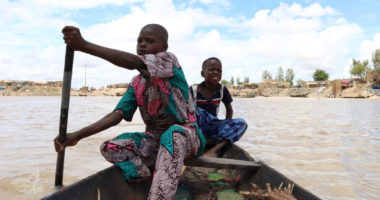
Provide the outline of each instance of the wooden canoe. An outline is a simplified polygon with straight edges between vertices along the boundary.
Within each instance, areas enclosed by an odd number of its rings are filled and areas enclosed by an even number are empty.
[[[242,196],[238,191],[251,191],[253,183],[262,189],[267,189],[268,182],[272,189],[277,188],[282,184],[286,186],[289,184],[294,184],[292,195],[297,199],[303,199],[314,200],[321,199],[306,190],[263,162],[255,162],[253,158],[245,151],[237,145],[233,145],[228,151],[224,153],[223,158],[205,158],[201,157],[194,161],[190,162],[186,162],[177,191],[176,199],[192,199],[196,200],[217,199],[259,199],[254,196]],[[146,199],[151,183],[150,179],[139,182],[127,182],[123,177],[119,168],[115,166],[112,166],[69,186],[63,188],[58,191],[43,198],[44,200],[135,200]]]

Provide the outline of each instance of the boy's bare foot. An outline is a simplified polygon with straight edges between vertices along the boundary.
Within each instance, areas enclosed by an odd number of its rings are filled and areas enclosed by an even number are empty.
[[[224,140],[226,141],[223,141],[217,144],[213,147],[207,152],[202,155],[204,157],[219,157],[218,153],[220,152],[222,148],[228,144],[228,141]]]
[[[209,151],[205,153],[201,156],[204,157],[216,157],[214,158],[218,157],[217,153],[213,151]]]

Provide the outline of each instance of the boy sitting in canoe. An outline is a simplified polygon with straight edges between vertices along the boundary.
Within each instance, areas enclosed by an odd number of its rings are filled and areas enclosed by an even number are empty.
[[[124,133],[103,143],[100,148],[101,152],[105,159],[119,166],[127,180],[139,180],[153,175],[152,183],[149,194],[147,199],[174,199],[184,160],[201,155],[205,145],[205,138],[197,127],[195,113],[187,82],[181,67],[175,55],[166,51],[168,47],[168,32],[163,26],[156,24],[148,24],[142,28],[137,39],[137,55],[96,45],[83,39],[78,28],[69,26],[63,28],[64,42],[73,49],[102,58],[118,66],[131,70],[135,69],[140,73],[132,79],[126,92],[113,111],[98,121],[73,133],[69,133],[63,141],[59,141],[57,136],[54,141],[56,151],[63,151],[66,146],[72,146],[77,144],[79,140],[92,135],[116,125],[122,120],[131,121],[136,109],[139,108],[143,120],[146,125],[145,132]]]
[[[219,83],[222,75],[222,64],[220,60],[214,56],[205,60],[202,65],[201,77],[204,77],[204,81],[200,84],[191,86],[190,89],[191,93],[196,101],[196,115],[199,127],[202,131],[202,132],[208,140],[213,140],[217,144],[202,156],[209,157],[216,157],[221,154],[234,142],[238,141],[247,129],[247,124],[244,119],[239,118],[237,119],[232,119],[233,111],[231,104],[233,100],[227,88],[223,85]],[[224,121],[217,118],[220,102],[224,103],[226,111],[226,115]]]

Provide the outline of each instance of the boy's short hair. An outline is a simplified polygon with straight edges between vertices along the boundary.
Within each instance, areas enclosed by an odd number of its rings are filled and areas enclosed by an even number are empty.
[[[202,65],[202,69],[203,71],[206,67],[208,62],[212,61],[212,60],[216,61],[221,64],[222,64],[220,60],[221,59],[219,59],[215,57],[211,57],[203,61]]]
[[[158,24],[148,24],[144,26],[141,30],[143,30],[147,28],[148,28],[152,29],[163,42],[167,44],[168,42],[168,32],[162,25]]]

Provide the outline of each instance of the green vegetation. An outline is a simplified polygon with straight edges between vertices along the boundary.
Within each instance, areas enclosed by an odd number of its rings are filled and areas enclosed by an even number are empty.
[[[364,79],[366,72],[368,69],[368,61],[366,60],[362,62],[361,62],[358,60],[353,59],[353,62],[351,66],[350,74],[353,76],[360,77],[358,78]]]
[[[316,69],[316,70],[313,75],[314,82],[315,81],[323,81],[328,80],[329,76],[329,74],[325,71],[321,69]]]
[[[366,73],[366,71],[371,69],[368,61],[366,60],[362,62],[358,60],[353,59],[353,62],[351,66],[350,73],[353,77],[358,77],[364,80]],[[293,87],[295,74],[292,68],[287,68],[284,76],[284,69],[280,65],[277,71],[277,73],[274,79],[278,81],[285,81],[289,83]],[[328,80],[330,75],[325,70],[321,69],[316,69],[312,76],[315,81],[324,81]],[[373,69],[380,70],[380,49],[376,49],[372,54],[372,59]],[[273,79],[272,73],[268,70],[262,70],[262,81],[271,80]],[[244,77],[244,81],[241,81],[240,77],[236,77],[236,84],[239,85],[245,84],[250,82],[249,77]],[[234,85],[235,81],[234,77],[231,77],[230,81],[222,80],[222,84],[227,85]],[[300,79],[296,81],[297,85],[301,84],[306,81]]]
[[[293,69],[289,68],[286,70],[286,73],[285,78],[286,82],[289,82],[292,87],[293,84],[293,80],[295,75],[293,71]]]
[[[286,71],[285,77],[284,75],[284,71],[282,67],[280,66],[278,69],[277,74],[275,79],[278,81],[284,81],[288,82],[292,85],[293,85],[293,81],[295,76],[293,69],[289,68]],[[268,70],[264,70],[262,74],[262,79],[263,81],[272,79],[272,75]]]
[[[239,78],[238,76],[236,81],[238,85],[242,85],[243,83],[242,81],[241,83],[240,76]]]
[[[225,85],[229,85],[229,81],[223,79],[222,81],[221,79],[221,84]]]
[[[262,75],[262,79],[263,81],[272,79],[272,75],[271,74],[268,70],[264,70]]]
[[[375,52],[373,52],[372,56],[372,60],[373,66],[375,70],[380,70],[380,49],[376,49],[378,50],[375,50]]]
[[[305,81],[301,79],[299,79],[296,81],[297,85],[302,85]]]
[[[232,76],[230,80],[230,85],[234,85],[234,78]]]
[[[240,78],[241,77],[236,77],[236,83],[237,85],[241,85],[244,84],[249,83],[249,77],[245,77],[243,83]],[[222,84],[227,85],[233,85],[235,84],[235,80],[234,77],[231,77],[230,81],[224,80],[225,79],[221,80],[221,82]]]
[[[248,84],[250,82],[249,77],[245,77],[243,82],[244,84]]]
[[[284,81],[285,80],[284,77],[284,73],[282,68],[281,65],[278,69],[276,79],[278,81]]]

